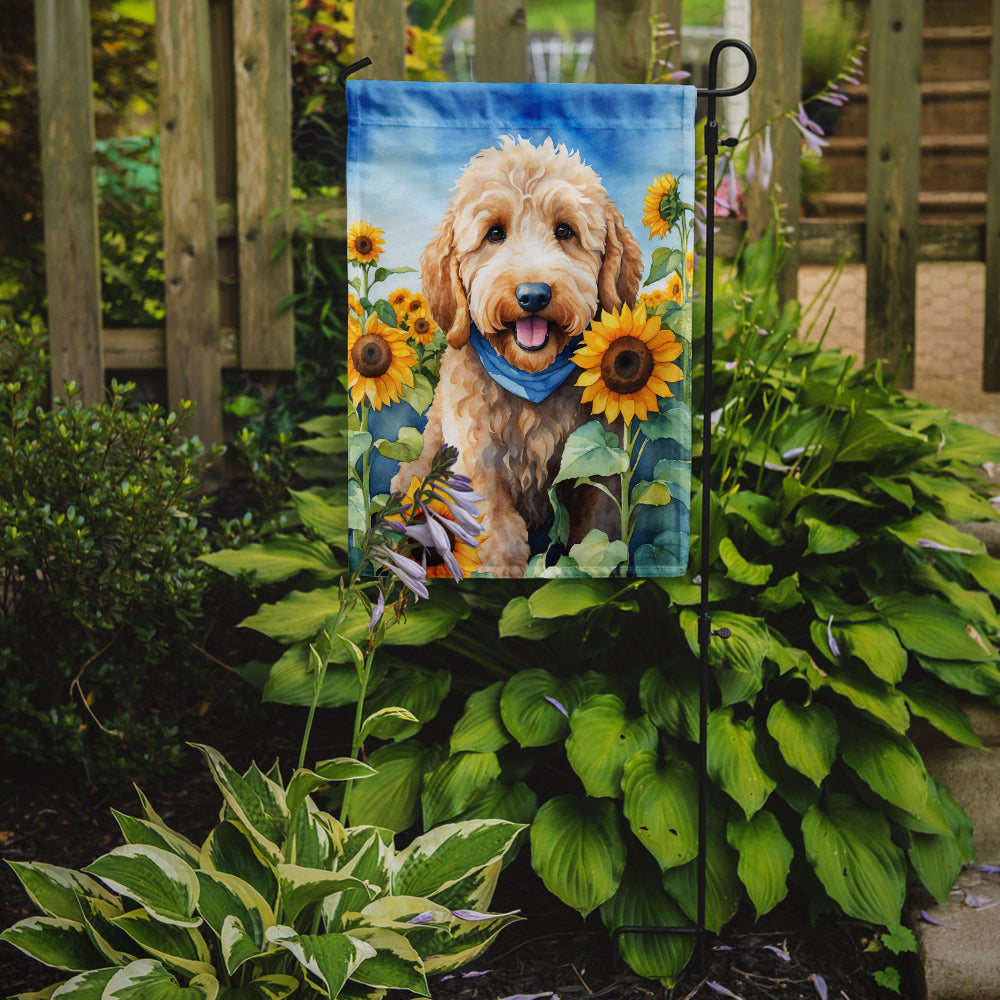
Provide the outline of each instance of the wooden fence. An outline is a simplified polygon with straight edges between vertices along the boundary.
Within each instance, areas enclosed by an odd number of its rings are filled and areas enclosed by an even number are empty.
[[[291,173],[289,34],[289,0],[157,0],[157,27],[166,286],[165,329],[111,330],[101,326],[87,0],[36,0],[50,329],[54,387],[75,379],[86,402],[101,398],[107,369],[166,369],[168,400],[191,399],[198,403],[195,431],[205,441],[222,441],[221,369],[279,371],[293,366],[293,316],[283,304],[292,291],[291,253],[284,247],[291,233]],[[918,214],[920,71],[923,3],[916,0],[871,0],[867,212],[865,221],[801,220],[786,209],[784,223],[796,230],[796,246],[780,281],[784,296],[794,296],[799,263],[836,261],[847,251],[867,269],[866,355],[896,363],[911,350],[903,381],[912,383],[917,261],[986,261],[983,386],[1000,392],[1000,158],[1000,0],[993,0],[987,213],[985,223],[921,223]],[[802,0],[753,0],[750,32],[760,71],[750,94],[750,129],[799,101]],[[681,0],[595,0],[595,67],[598,82],[643,82],[650,56],[650,17],[681,24]],[[522,82],[527,76],[526,0],[474,0],[477,80]],[[775,167],[768,189],[748,192],[746,222],[725,219],[715,245],[722,256],[733,251],[746,226],[754,236],[772,219],[772,197],[791,207],[799,204],[799,134],[789,122],[773,132]],[[356,0],[356,52],[375,61],[365,74],[386,79],[404,78],[405,0]],[[345,233],[343,200],[300,204],[315,236],[336,236]]]

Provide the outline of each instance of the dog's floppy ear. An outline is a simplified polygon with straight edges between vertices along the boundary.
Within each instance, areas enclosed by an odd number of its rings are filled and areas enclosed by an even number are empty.
[[[458,260],[454,248],[454,211],[449,209],[434,233],[421,258],[421,275],[423,291],[427,299],[431,315],[446,333],[447,343],[454,348],[461,348],[469,340],[470,332],[468,302],[458,271]]]
[[[641,251],[635,238],[625,224],[622,215],[611,202],[607,202],[604,209],[607,228],[605,251],[598,277],[599,308],[609,311],[620,307],[625,301],[631,306],[637,297],[642,276],[642,260]]]

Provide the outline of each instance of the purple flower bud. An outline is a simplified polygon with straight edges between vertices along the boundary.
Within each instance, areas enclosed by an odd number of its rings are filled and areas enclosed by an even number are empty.
[[[833,656],[839,658],[841,655],[841,650],[832,633],[832,625],[833,617],[832,613],[828,621],[827,635],[828,645]]]
[[[434,922],[436,919],[436,914],[432,911],[425,911],[411,918],[407,923],[416,925]]]
[[[972,550],[948,546],[929,539],[922,538],[917,540],[917,546],[921,548],[925,548],[970,555]]]
[[[568,718],[569,714],[563,705],[558,700],[551,696],[545,695],[543,699],[552,705],[563,715]]]
[[[377,600],[366,629],[370,632],[376,627],[384,612],[385,603],[383,593],[379,589]]]
[[[817,974],[813,974],[811,977],[815,989],[821,1000],[827,1000],[828,996],[828,988],[824,978]]]
[[[378,545],[371,550],[376,561],[393,575],[417,597],[428,598],[429,594],[426,585],[426,569],[414,560],[395,552],[384,545]]]

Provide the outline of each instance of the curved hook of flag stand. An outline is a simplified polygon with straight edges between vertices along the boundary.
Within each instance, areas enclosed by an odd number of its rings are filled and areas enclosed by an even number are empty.
[[[709,544],[711,513],[708,493],[711,464],[712,339],[713,317],[715,201],[715,161],[721,145],[735,146],[739,140],[731,137],[720,141],[716,110],[716,99],[737,95],[747,91],[754,81],[757,69],[756,58],[750,46],[741,40],[723,39],[715,45],[710,56],[708,70],[708,87],[697,91],[698,97],[707,98],[707,118],[704,130],[707,176],[705,253],[706,259],[704,355],[702,478],[702,504],[699,623],[698,633],[701,658],[699,710],[699,792],[698,815],[699,847],[697,862],[697,919],[694,927],[624,926],[616,928],[612,937],[617,948],[623,934],[692,934],[697,936],[698,960],[702,971],[706,966],[706,926],[708,776],[707,771],[707,725],[709,690],[709,647],[713,636],[724,639],[730,636],[729,629],[712,630],[709,607]],[[718,60],[726,48],[736,48],[744,53],[749,67],[744,81],[735,87],[717,88]],[[363,58],[341,69],[337,83],[345,90],[348,76],[372,64],[370,57]]]
[[[712,630],[709,597],[711,507],[709,501],[709,480],[711,468],[711,420],[712,380],[715,199],[715,162],[721,145],[736,146],[737,138],[719,139],[719,127],[716,117],[716,99],[745,93],[755,80],[757,68],[756,58],[749,44],[737,39],[723,39],[715,45],[710,56],[708,72],[708,88],[697,90],[698,96],[707,98],[707,118],[704,131],[707,172],[705,258],[706,256],[703,415],[701,556],[700,565],[700,604],[698,620],[698,635],[700,655],[699,736],[699,774],[697,885],[697,915],[694,927],[624,926],[616,928],[612,936],[616,946],[620,948],[620,937],[625,934],[692,934],[696,936],[698,963],[703,972],[706,967],[706,925],[708,776],[707,771],[707,724],[709,693],[709,647],[713,636],[726,640],[731,632],[727,629]],[[717,88],[718,60],[726,48],[736,48],[744,53],[748,65],[746,77],[737,87]]]

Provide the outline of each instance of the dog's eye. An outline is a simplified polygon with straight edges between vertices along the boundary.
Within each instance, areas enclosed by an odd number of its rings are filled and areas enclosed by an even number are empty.
[[[493,225],[486,234],[487,241],[491,243],[499,243],[504,241],[506,237],[506,233],[502,227],[498,225]]]
[[[571,227],[565,223],[558,223],[554,230],[554,235],[557,240],[564,241],[573,237],[574,233]]]

